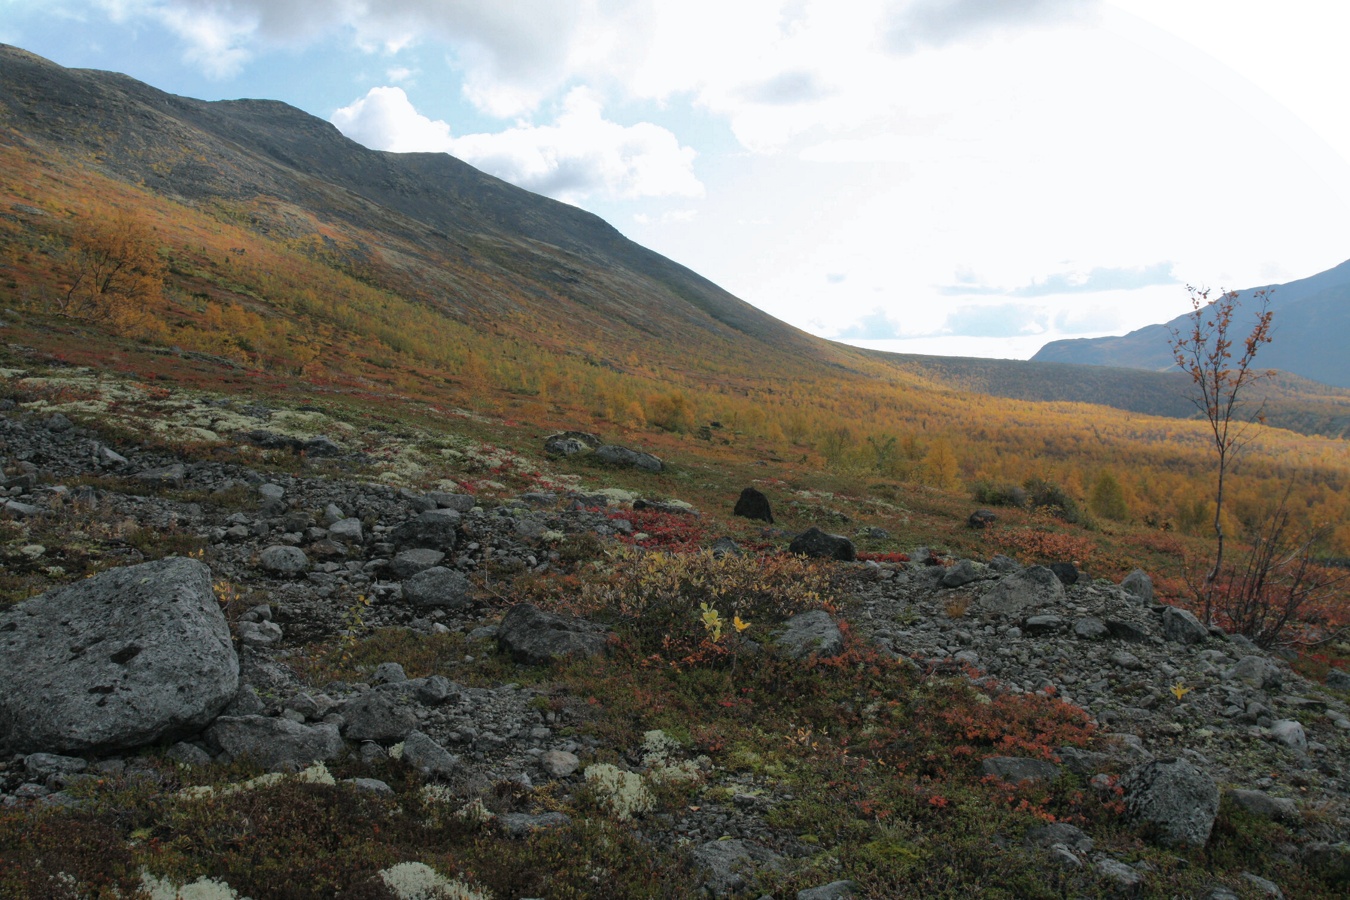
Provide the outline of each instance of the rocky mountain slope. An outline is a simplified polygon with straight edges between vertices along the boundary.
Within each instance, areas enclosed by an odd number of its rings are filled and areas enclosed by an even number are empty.
[[[370,437],[319,412],[272,408],[210,395],[158,391],[72,374],[12,372],[0,419],[6,492],[1,553],[10,576],[52,588],[0,611],[0,849],[0,886],[15,896],[133,886],[173,897],[176,884],[226,883],[249,897],[374,896],[899,896],[929,884],[933,895],[1106,896],[1335,896],[1350,878],[1350,715],[1343,672],[1320,686],[1295,675],[1283,661],[1154,598],[1148,575],[1137,571],[1120,585],[1007,558],[953,560],[925,547],[886,561],[857,562],[846,537],[792,546],[825,557],[792,578],[823,589],[776,616],[758,606],[733,656],[692,657],[670,669],[624,651],[642,625],[595,607],[584,619],[536,606],[540,582],[557,576],[573,596],[605,572],[637,564],[648,587],[679,561],[730,580],[744,558],[760,579],[784,564],[789,534],[767,529],[751,556],[711,530],[701,556],[641,549],[658,527],[704,518],[652,483],[647,499],[557,474],[546,460],[463,443],[456,452],[533,470],[542,489],[514,496],[402,489],[361,476],[409,436]],[[906,830],[949,828],[948,803],[972,803],[958,863]],[[344,811],[287,850],[301,825],[275,823],[318,802]],[[733,629],[698,601],[701,578],[674,589],[692,625]],[[270,881],[276,852],[291,870],[335,887]],[[97,834],[97,858],[55,851],[62,841]],[[882,812],[896,783],[921,801],[911,812]],[[544,851],[606,836],[583,862]],[[940,752],[909,742],[944,725],[956,728]],[[753,692],[763,678],[798,678],[787,694]],[[412,873],[444,893],[416,893],[399,880]],[[68,381],[87,393],[64,404],[52,388]],[[148,437],[194,433],[190,451]],[[650,862],[642,875],[626,869],[635,853]],[[813,691],[846,691],[818,706]]]
[[[1310,277],[1283,284],[1241,290],[1238,297],[1248,310],[1253,308],[1257,291],[1267,291],[1271,309],[1275,311],[1273,343],[1262,349],[1259,361],[1262,365],[1333,386],[1350,387],[1350,366],[1343,349],[1350,336],[1350,261]],[[1166,371],[1175,365],[1168,343],[1174,329],[1185,330],[1185,315],[1163,325],[1152,325],[1118,337],[1052,341],[1032,357],[1032,361],[1081,364]],[[1251,329],[1251,321],[1239,317],[1233,330],[1242,337]]]

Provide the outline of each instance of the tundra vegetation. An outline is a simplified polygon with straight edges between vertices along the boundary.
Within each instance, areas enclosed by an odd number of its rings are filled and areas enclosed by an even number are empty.
[[[880,357],[839,347],[827,361],[710,340],[695,349],[617,326],[603,343],[524,311],[487,327],[457,319],[355,225],[247,202],[177,203],[80,168],[39,181],[23,148],[0,144],[0,205],[25,212],[0,218],[4,333],[0,395],[26,416],[61,411],[102,440],[278,474],[311,472],[430,490],[451,486],[488,504],[524,491],[579,484],[658,492],[695,504],[703,516],[629,510],[614,542],[560,534],[552,570],[485,565],[473,576],[490,618],[518,600],[608,623],[615,635],[609,655],[550,668],[519,665],[463,636],[367,626],[365,598],[351,596],[344,629],[295,647],[290,662],[312,686],[367,680],[380,663],[399,662],[411,678],[442,673],[465,685],[520,684],[571,733],[596,739],[595,776],[566,798],[508,783],[492,786],[468,815],[395,760],[334,759],[331,784],[294,777],[228,790],[263,774],[255,765],[183,766],[163,751],[72,789],[73,808],[0,809],[0,894],[39,896],[67,872],[85,896],[133,896],[152,878],[186,885],[207,874],[247,897],[390,897],[396,880],[430,878],[412,862],[458,880],[465,897],[686,897],[693,882],[686,854],[645,840],[653,817],[756,804],[757,791],[776,796],[768,825],[793,836],[805,865],[756,885],[783,897],[847,874],[869,895],[1053,897],[1084,894],[1085,886],[1010,840],[1046,823],[1073,823],[1149,872],[1152,896],[1200,895],[1215,879],[1241,886],[1244,872],[1278,881],[1289,896],[1343,896],[1344,883],[1272,849],[1308,841],[1295,824],[1256,816],[1226,798],[1203,849],[1161,849],[1126,822],[1118,785],[1073,777],[1012,785],[982,774],[976,761],[996,753],[1049,760],[1063,748],[1094,748],[1098,727],[1052,690],[990,694],[959,675],[920,669],[882,652],[847,626],[850,598],[869,571],[782,555],[783,535],[817,524],[856,533],[863,560],[894,565],[922,545],[936,564],[1006,554],[1026,564],[1066,562],[1114,582],[1142,566],[1168,604],[1191,605],[1186,560],[1210,556],[1214,521],[1230,535],[1256,528],[1258,550],[1284,561],[1290,535],[1315,532],[1278,626],[1238,605],[1215,603],[1214,620],[1269,644],[1331,636],[1348,621],[1344,592],[1303,590],[1350,557],[1350,461],[1343,436],[1250,426],[1239,476],[1213,497],[1213,424],[1080,405],[1001,400],[961,391]],[[8,604],[122,563],[128,546],[144,558],[216,552],[177,523],[111,519],[71,494],[59,519],[1,520],[0,603]],[[201,392],[332,421],[364,455],[359,469],[333,472],[294,452],[228,440],[228,403],[214,419],[183,420]],[[540,435],[565,428],[602,431],[673,462],[656,480],[582,458],[534,466]],[[828,659],[787,660],[745,649],[768,626],[809,608],[841,614],[844,651]],[[733,780],[671,777],[636,786],[610,772],[655,729]],[[86,479],[89,488],[248,510],[251,494],[198,494],[108,475]],[[753,482],[776,495],[775,532],[727,514],[739,489]],[[492,824],[495,817],[554,804],[568,824],[519,839]],[[1317,681],[1346,664],[1348,647],[1302,643],[1294,666]],[[97,247],[128,254],[138,281],[97,288]],[[218,583],[217,595],[231,617],[266,599],[247,583]],[[972,501],[997,507],[997,527],[968,528]],[[343,779],[375,775],[394,788],[392,797],[363,791]],[[718,535],[733,536],[747,556],[704,553]],[[33,546],[60,548],[60,562],[23,560]],[[1182,702],[1190,688],[1160,682],[1157,694]]]

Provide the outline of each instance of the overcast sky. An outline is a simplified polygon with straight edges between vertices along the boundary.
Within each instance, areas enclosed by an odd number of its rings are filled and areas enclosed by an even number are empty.
[[[444,150],[502,178],[597,213],[635,240],[683,263],[764,310],[821,336],[910,352],[1026,358],[1053,338],[1122,333],[1187,311],[1186,283],[1239,289],[1312,275],[1350,258],[1350,119],[1342,90],[1350,81],[1350,2],[1323,0],[473,0],[0,0],[0,38],[69,66],[118,70],[174,93],[209,99],[252,97],[281,99],[332,122],[352,138],[378,150]]]

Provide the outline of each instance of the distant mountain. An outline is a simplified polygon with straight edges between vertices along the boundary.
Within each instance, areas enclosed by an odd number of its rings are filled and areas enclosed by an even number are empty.
[[[1277,369],[1332,386],[1350,387],[1350,305],[1350,260],[1325,272],[1286,284],[1241,290],[1240,299],[1250,312],[1256,291],[1266,290],[1274,315],[1272,343],[1261,348],[1257,360],[1258,367]],[[1044,346],[1031,360],[1038,361],[1167,371],[1175,364],[1168,344],[1173,329],[1184,330],[1187,316],[1181,316],[1164,325],[1150,325],[1123,336],[1053,341]],[[1248,319],[1240,319],[1235,330],[1235,337],[1243,337],[1251,327]]]
[[[185,203],[220,207],[262,233],[289,240],[331,240],[326,225],[346,226],[367,245],[339,247],[343,265],[378,268],[381,281],[475,326],[513,329],[522,335],[634,340],[752,342],[831,364],[840,353],[828,342],[811,336],[742,301],[689,269],[633,242],[597,216],[506,183],[444,153],[396,153],[373,151],[344,137],[333,125],[279,101],[249,100],[207,102],[168,94],[119,73],[66,68],[16,47],[0,44],[0,140],[16,141],[45,159],[87,166]]]

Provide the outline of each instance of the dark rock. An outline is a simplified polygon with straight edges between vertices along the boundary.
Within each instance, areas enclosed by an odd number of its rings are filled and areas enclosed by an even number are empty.
[[[402,586],[404,599],[416,608],[461,608],[470,604],[472,600],[469,581],[462,573],[440,566],[435,566],[419,573],[404,581]]]
[[[249,758],[270,771],[296,772],[316,762],[336,758],[345,747],[336,725],[325,723],[309,726],[285,718],[257,716],[234,717],[222,716],[216,720],[206,732],[207,739],[233,759]]]
[[[1207,843],[1219,808],[1219,792],[1212,778],[1185,759],[1173,758],[1152,761],[1130,770],[1121,781],[1127,810],[1134,820],[1156,827],[1160,840],[1166,845],[1202,847]]]
[[[459,759],[447,751],[439,744],[421,731],[411,731],[404,740],[401,758],[404,763],[427,777],[449,778],[456,774],[460,767]]]
[[[993,524],[998,520],[998,516],[992,511],[987,509],[978,509],[970,514],[967,521],[968,527],[975,529],[984,529]]]
[[[611,465],[633,468],[652,473],[661,473],[665,467],[663,463],[657,456],[614,445],[602,445],[593,451],[596,458]]]
[[[341,711],[344,722],[342,732],[348,740],[390,743],[404,739],[417,725],[416,717],[408,706],[397,703],[394,699],[380,692],[371,692],[345,704]]]
[[[400,549],[427,548],[449,552],[454,549],[459,521],[459,515],[456,511],[448,509],[437,509],[423,512],[415,518],[404,522],[393,529],[389,534],[389,541]]]
[[[338,444],[326,436],[317,436],[304,442],[301,448],[305,455],[312,458],[330,458],[344,455],[346,451]]]
[[[856,560],[856,552],[853,542],[844,536],[827,533],[814,526],[793,539],[789,546],[789,552],[814,558],[820,558],[851,562]]]
[[[822,658],[834,658],[845,650],[842,633],[830,615],[822,610],[813,610],[792,616],[785,624],[785,628],[775,639],[774,643],[790,657],[796,659],[805,659],[813,655]]]
[[[437,566],[445,559],[446,554],[440,550],[419,547],[398,553],[389,563],[389,571],[395,577],[401,580],[406,580],[420,573]]]
[[[1325,882],[1336,887],[1350,888],[1350,843],[1342,841],[1338,843],[1319,842],[1308,845],[1303,854],[1303,864]]]
[[[1011,783],[1019,783],[1023,781],[1053,781],[1061,775],[1061,767],[1047,761],[1033,758],[1005,757],[989,757],[982,762],[982,771],[986,774]]]
[[[437,508],[453,510],[462,514],[471,511],[477,504],[476,498],[470,494],[454,494],[443,492],[429,492],[426,497],[435,503]]]
[[[1146,641],[1149,636],[1148,632],[1136,624],[1118,620],[1107,620],[1106,626],[1111,637],[1120,640],[1133,643],[1140,643]]]
[[[360,545],[364,537],[363,525],[359,518],[350,517],[338,520],[328,526],[328,534],[332,540],[347,544]]]
[[[1077,583],[1080,577],[1080,573],[1077,567],[1073,563],[1067,562],[1055,562],[1048,566],[1064,586],[1071,586]]]
[[[980,569],[972,560],[963,559],[947,569],[941,580],[942,587],[954,588],[963,586],[979,580],[982,576]]]
[[[1344,691],[1350,691],[1350,673],[1345,670],[1337,668],[1330,668],[1327,673],[1325,682],[1327,687]]]
[[[1060,631],[1066,623],[1062,617],[1056,615],[1047,614],[1029,617],[1023,623],[1024,633],[1031,635],[1039,635],[1052,633]]]
[[[712,544],[711,549],[713,556],[719,559],[727,555],[742,556],[743,553],[735,541],[728,537],[720,537]]]
[[[500,648],[518,662],[531,665],[543,665],[559,659],[575,656],[594,656],[606,652],[608,633],[604,627],[575,617],[566,617],[544,612],[531,604],[523,603],[512,607],[502,619],[496,635]]]
[[[741,493],[734,507],[733,515],[772,524],[774,521],[769,500],[763,493],[752,487],[747,487]]]
[[[1092,849],[1095,842],[1080,829],[1068,823],[1057,822],[1042,826],[1034,827],[1027,832],[1024,841],[1030,847],[1049,848],[1056,845],[1061,845],[1079,853],[1089,853]]]
[[[23,602],[0,614],[0,748],[0,752],[48,751],[82,753],[132,748],[204,727],[229,703],[238,689],[239,665],[227,624],[214,595],[210,569],[196,560],[173,557],[141,565],[110,570]]]

